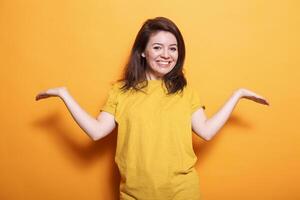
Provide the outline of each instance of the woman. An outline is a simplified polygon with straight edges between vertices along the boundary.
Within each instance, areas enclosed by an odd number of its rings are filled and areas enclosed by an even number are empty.
[[[118,132],[117,147],[115,159],[121,174],[120,193],[120,199],[130,200],[135,199],[141,200],[145,199],[158,200],[199,200],[200,196],[198,175],[194,167],[197,159],[192,146],[192,130],[206,141],[210,140],[226,122],[240,98],[246,98],[262,104],[269,105],[267,100],[251,91],[243,88],[234,91],[231,97],[213,117],[207,119],[204,113],[205,108],[201,103],[196,92],[188,85],[183,72],[183,65],[185,57],[185,46],[183,38],[178,28],[171,20],[162,17],[146,20],[136,38],[122,79],[118,81],[112,86],[106,103],[102,108],[99,116],[95,119],[89,115],[81,108],[64,87],[50,89],[37,94],[36,100],[53,96],[61,97],[75,120],[88,136],[94,140],[98,140],[109,134],[118,124]]]

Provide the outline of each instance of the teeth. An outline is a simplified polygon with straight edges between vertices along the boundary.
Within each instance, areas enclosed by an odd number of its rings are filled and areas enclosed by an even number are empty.
[[[171,62],[167,61],[157,61],[163,64],[169,64]]]

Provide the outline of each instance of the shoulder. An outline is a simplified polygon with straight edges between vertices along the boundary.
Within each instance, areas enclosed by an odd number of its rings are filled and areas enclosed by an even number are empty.
[[[122,81],[114,81],[116,82],[112,82],[111,85],[111,89],[117,92],[117,91],[121,91],[121,89],[124,85],[124,82]]]
[[[200,97],[198,92],[196,88],[192,85],[191,84],[187,84],[184,90],[184,95],[190,100],[200,99],[198,98]]]
[[[195,87],[193,85],[189,84],[187,84],[184,88],[184,92],[188,95],[192,95],[198,92],[197,91],[196,89],[195,91]]]
[[[202,101],[198,90],[197,87],[194,86],[190,84],[187,84],[186,91],[186,95],[189,100],[193,106],[194,107],[196,107],[201,106],[204,110],[205,108],[205,107],[202,103]]]

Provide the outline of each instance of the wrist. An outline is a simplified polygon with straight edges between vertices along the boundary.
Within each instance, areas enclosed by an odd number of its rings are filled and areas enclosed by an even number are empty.
[[[239,97],[237,98],[242,98],[243,96],[243,90],[241,89],[237,89],[233,94],[233,95]]]
[[[58,92],[58,96],[62,99],[63,99],[68,95],[68,91],[66,87],[61,87]]]

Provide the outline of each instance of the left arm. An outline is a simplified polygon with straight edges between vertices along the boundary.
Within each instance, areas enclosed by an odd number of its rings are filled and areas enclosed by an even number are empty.
[[[256,94],[253,92],[249,90],[245,89],[242,88],[234,92],[227,102],[224,105],[218,112],[211,117],[212,118],[207,119],[204,113],[202,108],[199,109],[193,113],[192,118],[192,128],[195,133],[207,141],[211,140],[214,135],[223,127],[238,102],[240,98],[246,98],[257,102],[262,104],[269,105],[269,104],[266,99],[261,96]]]

